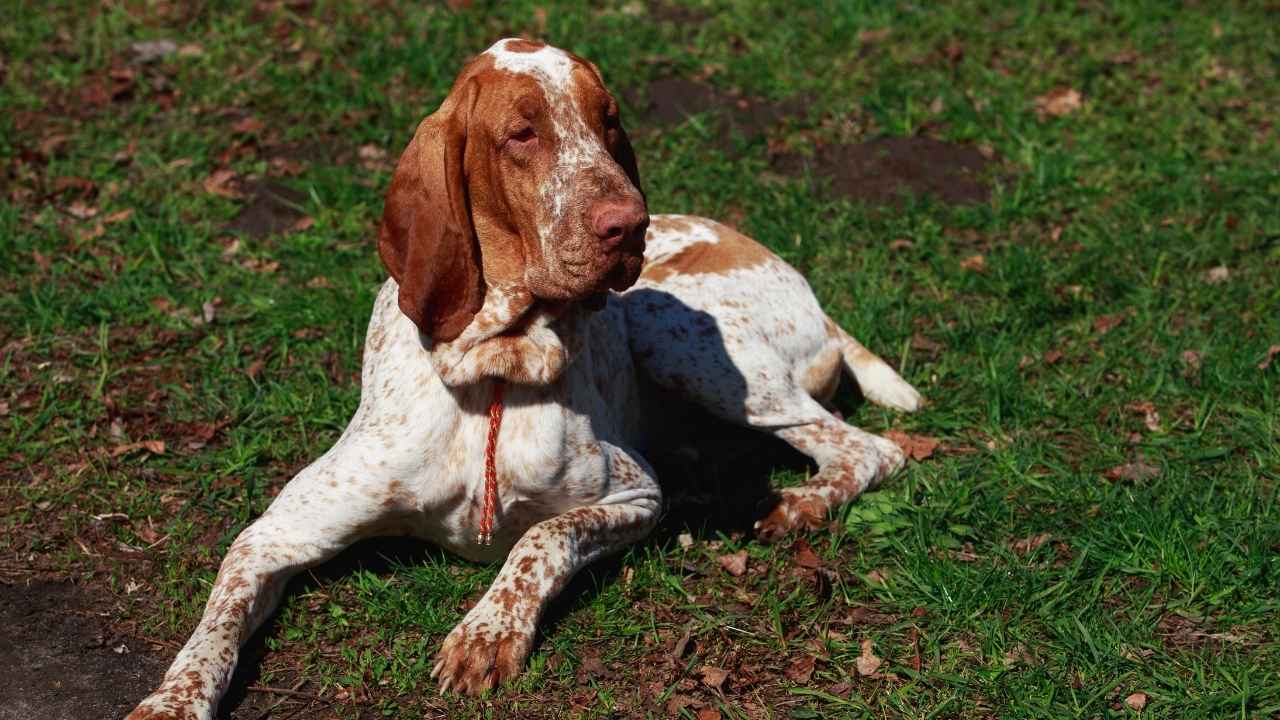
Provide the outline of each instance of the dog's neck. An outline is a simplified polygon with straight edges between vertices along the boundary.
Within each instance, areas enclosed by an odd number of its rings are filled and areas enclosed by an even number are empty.
[[[500,379],[515,383],[533,385],[549,385],[555,382],[576,358],[585,343],[588,327],[587,317],[591,310],[583,303],[552,303],[536,300],[526,289],[512,286],[489,286],[481,309],[458,337],[448,342],[434,342],[423,336],[423,346],[427,349],[436,372],[448,387],[458,387],[473,384],[484,379]]]

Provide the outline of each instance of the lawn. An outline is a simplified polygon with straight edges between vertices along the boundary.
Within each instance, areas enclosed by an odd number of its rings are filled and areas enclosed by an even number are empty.
[[[569,2],[5,2],[0,10],[0,507],[0,667],[0,717],[119,717],[152,688],[198,618],[223,551],[292,475],[335,441],[358,402],[360,353],[374,294],[385,276],[372,245],[391,168],[419,119],[436,107],[465,59],[508,34],[545,39],[595,61],[622,103],[652,212],[687,212],[723,219],[770,246],[806,274],[827,311],[916,384],[930,404],[909,417],[867,405],[847,386],[838,401],[851,423],[896,437],[915,451],[907,469],[834,516],[828,529],[767,546],[750,537],[749,479],[800,482],[806,470],[794,455],[738,440],[666,479],[669,511],[654,538],[582,575],[554,608],[523,678],[480,701],[438,696],[428,675],[434,650],[496,572],[407,540],[367,543],[295,583],[275,620],[252,642],[222,711],[234,718],[386,717],[981,718],[1263,718],[1280,716],[1280,149],[1280,16],[1273,2],[947,3]]]

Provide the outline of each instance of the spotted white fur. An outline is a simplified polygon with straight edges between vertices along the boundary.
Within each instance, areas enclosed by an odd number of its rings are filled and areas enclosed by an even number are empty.
[[[800,274],[760,248],[750,262],[734,259],[742,237],[707,219],[656,215],[648,233],[646,264],[670,271],[645,278],[594,313],[574,304],[558,315],[539,310],[526,289],[514,284],[489,286],[482,309],[455,340],[432,344],[397,307],[398,284],[388,279],[375,302],[365,344],[360,405],[336,445],[289,482],[264,514],[236,538],[222,564],[200,622],[155,691],[130,714],[130,720],[211,719],[236,664],[240,647],[274,608],[290,576],[322,562],[363,537],[406,534],[427,539],[469,560],[504,563],[492,586],[444,640],[432,672],[442,689],[476,694],[521,672],[545,604],[585,565],[646,535],[661,509],[661,491],[643,455],[667,420],[644,412],[650,381],[723,418],[773,434],[815,459],[820,471],[805,485],[781,491],[781,503],[757,526],[764,537],[824,522],[828,512],[902,466],[903,454],[893,443],[853,427],[833,416],[807,386],[820,386],[830,360],[843,358],[873,400],[908,410],[920,401],[910,386],[826,318]],[[509,378],[496,458],[499,490],[492,545],[476,544],[483,494],[483,466],[494,375]],[[558,50],[507,54],[500,43],[491,52],[508,67],[535,75],[554,92],[567,75]],[[709,252],[716,272],[679,272],[679,255],[697,245]],[[578,133],[571,103],[557,111],[565,134]],[[594,149],[568,152],[561,163],[589,162]],[[524,312],[538,312],[518,334],[509,331]],[[556,193],[560,180],[548,180],[547,192]]]

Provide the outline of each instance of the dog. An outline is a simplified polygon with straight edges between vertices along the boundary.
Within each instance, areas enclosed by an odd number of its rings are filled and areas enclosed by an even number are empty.
[[[480,693],[522,672],[544,606],[583,567],[644,537],[659,519],[663,497],[645,453],[651,451],[672,402],[692,405],[720,419],[776,436],[816,462],[818,470],[804,485],[781,490],[779,502],[755,527],[766,540],[823,524],[829,512],[903,466],[904,455],[894,443],[843,422],[826,409],[843,373],[850,372],[869,401],[910,412],[922,404],[918,391],[825,315],[803,277],[765,247],[722,224],[698,217],[648,214],[632,147],[598,67],[583,58],[541,43],[506,38],[467,63],[438,110],[422,121],[399,161],[385,199],[377,251],[390,275],[375,301],[364,348],[361,403],[334,447],[291,480],[261,517],[242,532],[227,551],[200,622],[155,691],[130,714],[130,719],[211,718],[234,670],[240,647],[276,606],[288,578],[368,536],[409,535],[425,538],[471,561],[505,561],[492,586],[444,640],[431,673],[442,692]]]

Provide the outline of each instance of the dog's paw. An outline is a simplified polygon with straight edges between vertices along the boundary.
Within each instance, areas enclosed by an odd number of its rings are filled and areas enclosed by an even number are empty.
[[[437,656],[432,675],[439,683],[441,695],[449,690],[468,695],[477,695],[519,675],[531,648],[534,635],[533,626],[527,627],[498,615],[475,612],[482,607],[478,605],[446,638]]]
[[[810,492],[806,492],[806,487],[782,489],[779,502],[766,517],[756,522],[754,527],[758,538],[766,542],[774,542],[796,530],[821,528],[825,524],[829,506]]]

